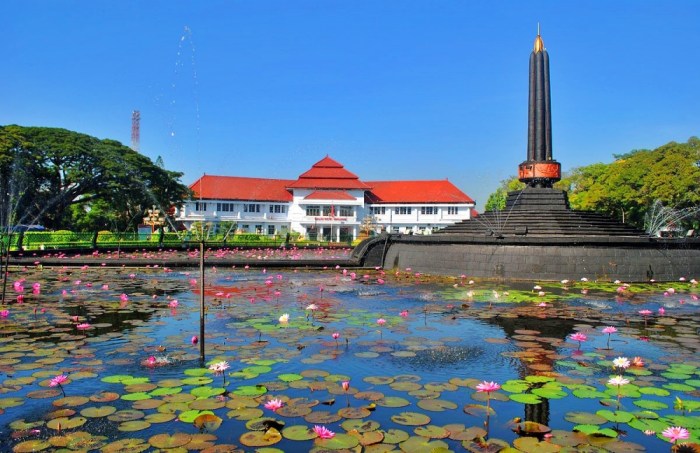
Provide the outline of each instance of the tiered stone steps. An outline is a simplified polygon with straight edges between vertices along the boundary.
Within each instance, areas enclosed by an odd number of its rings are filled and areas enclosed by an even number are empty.
[[[566,192],[550,189],[528,188],[522,191],[509,193],[505,210],[496,212],[492,211],[484,213],[473,219],[460,222],[437,232],[436,234],[508,237],[518,236],[531,237],[562,237],[571,236],[608,237],[641,237],[648,236],[645,232],[606,216],[591,212],[570,210]]]

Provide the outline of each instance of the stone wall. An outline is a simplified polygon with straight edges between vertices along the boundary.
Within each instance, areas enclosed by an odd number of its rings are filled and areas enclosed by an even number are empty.
[[[629,243],[611,244],[571,242],[567,244],[549,241],[512,243],[499,243],[495,241],[458,242],[438,241],[413,241],[409,238],[392,238],[385,250],[383,265],[384,269],[401,269],[410,268],[414,271],[432,274],[501,279],[557,281],[564,279],[577,280],[584,277],[593,280],[640,282],[652,279],[659,281],[677,281],[680,277],[700,279],[700,244],[695,241],[684,243],[646,243],[636,240]],[[377,265],[371,259],[364,265]],[[384,243],[378,241],[376,247],[382,247]]]

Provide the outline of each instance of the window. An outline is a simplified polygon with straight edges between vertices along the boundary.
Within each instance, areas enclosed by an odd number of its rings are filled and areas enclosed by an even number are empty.
[[[385,207],[383,206],[379,206],[377,207],[371,207],[370,209],[370,213],[373,215],[381,215],[385,214]]]
[[[232,203],[217,203],[217,211],[222,212],[231,212],[235,210],[234,207],[235,205]]]
[[[267,234],[270,235],[275,235],[276,231],[275,230],[275,226],[273,225],[268,225]]]
[[[401,206],[403,207],[396,207],[395,210],[395,214],[400,215],[410,215],[413,208],[409,207]]]
[[[195,211],[206,211],[207,209],[207,202],[195,202]]]
[[[269,212],[272,213],[286,213],[286,206],[284,205],[272,205],[272,203],[269,207]]]
[[[353,207],[349,206],[340,206],[337,214],[342,217],[352,217],[354,213],[353,211]]]
[[[456,206],[448,206],[448,215],[457,215],[459,211],[459,208]]]
[[[323,216],[331,216],[331,211],[332,213],[332,215],[336,215],[335,210],[332,206],[323,206],[322,212],[323,210]]]
[[[263,232],[263,226],[261,225],[255,225],[255,232],[258,234],[262,234]]]
[[[306,209],[306,216],[320,216],[320,206],[307,206]]]
[[[437,214],[437,207],[429,206],[425,206],[421,207],[421,214],[424,215],[433,215]]]
[[[245,204],[243,205],[244,209],[244,212],[249,213],[259,213],[260,211],[260,204],[255,204],[251,203],[249,204]]]

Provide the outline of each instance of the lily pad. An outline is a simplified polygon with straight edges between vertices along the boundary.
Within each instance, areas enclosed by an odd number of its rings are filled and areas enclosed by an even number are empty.
[[[359,443],[359,439],[355,437],[348,434],[340,433],[336,433],[334,437],[330,439],[315,438],[314,445],[322,449],[335,450],[346,450],[355,448]]]
[[[401,451],[415,453],[423,453],[444,452],[449,451],[449,445],[445,442],[441,440],[431,440],[428,438],[420,436],[414,436],[399,444]]]
[[[274,428],[270,428],[264,431],[253,431],[245,433],[240,436],[239,440],[243,445],[251,447],[262,447],[277,444],[282,438],[281,432]]]
[[[424,414],[413,412],[402,412],[391,417],[392,421],[398,424],[408,426],[416,426],[427,425],[431,421],[430,417]]]
[[[185,445],[189,443],[192,438],[190,434],[182,433],[175,433],[171,435],[166,433],[162,433],[153,436],[149,438],[150,445],[156,448],[168,449],[180,447]]]
[[[298,441],[302,441],[314,439],[318,436],[313,429],[307,426],[301,425],[292,426],[286,427],[282,430],[282,436],[287,439]]]

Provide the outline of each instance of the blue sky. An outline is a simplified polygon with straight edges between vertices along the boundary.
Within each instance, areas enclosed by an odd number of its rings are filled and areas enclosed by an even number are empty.
[[[141,110],[141,152],[154,159],[161,155],[168,169],[184,172],[183,183],[190,184],[203,173],[293,179],[327,154],[364,180],[449,179],[476,200],[479,211],[501,180],[513,175],[526,156],[527,92],[528,60],[539,21],[551,62],[553,153],[564,169],[613,160],[612,155],[700,136],[700,1],[553,1],[361,0],[135,1],[4,0],[4,36],[0,43],[4,63],[0,76],[0,124],[59,127],[130,144],[131,111]]]

